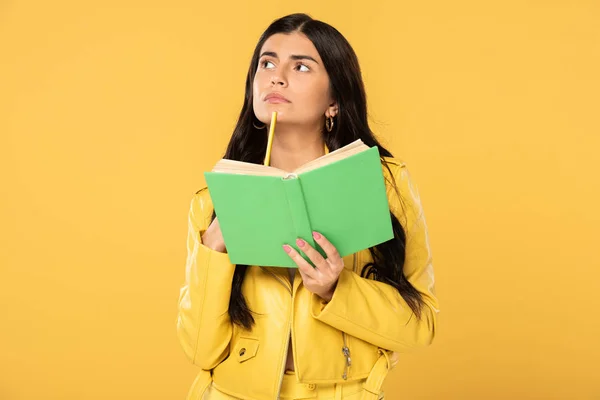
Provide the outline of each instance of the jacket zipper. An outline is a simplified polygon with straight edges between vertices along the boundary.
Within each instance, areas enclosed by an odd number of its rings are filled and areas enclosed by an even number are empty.
[[[341,377],[346,381],[348,377],[349,368],[351,367],[351,357],[350,350],[347,344],[347,337],[346,333],[342,331],[343,342],[342,353],[345,358],[345,364],[344,371]],[[353,255],[353,272],[356,272],[357,262],[357,257],[355,252]]]
[[[351,365],[351,361],[350,350],[347,345],[346,336],[345,332],[343,332],[343,335],[344,345],[342,348],[342,352],[346,360],[346,363],[344,371],[342,377],[345,381],[348,377],[348,372]]]

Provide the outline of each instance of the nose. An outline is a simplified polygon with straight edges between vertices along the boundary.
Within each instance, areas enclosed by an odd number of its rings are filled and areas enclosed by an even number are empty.
[[[287,84],[285,77],[283,77],[281,73],[275,73],[277,74],[273,74],[271,78],[271,85],[274,86],[280,85],[281,86],[286,86]]]

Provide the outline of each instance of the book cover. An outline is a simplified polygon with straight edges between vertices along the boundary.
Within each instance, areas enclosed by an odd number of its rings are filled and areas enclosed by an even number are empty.
[[[345,147],[356,149],[345,152],[343,148],[329,154],[308,168],[300,167],[296,173],[287,173],[273,168],[264,173],[252,171],[257,166],[251,165],[245,174],[243,164],[234,172],[205,172],[205,177],[231,262],[237,264],[284,267],[296,267],[295,262],[282,250],[283,243],[292,246],[310,262],[296,244],[296,238],[302,238],[326,256],[312,237],[312,231],[318,231],[331,241],[342,257],[392,239],[393,235],[384,179],[378,148],[364,146],[358,150],[356,142]]]

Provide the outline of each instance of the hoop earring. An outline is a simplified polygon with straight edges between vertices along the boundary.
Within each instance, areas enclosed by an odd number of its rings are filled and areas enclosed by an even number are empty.
[[[255,129],[260,130],[264,129],[266,126],[266,124],[265,124],[261,126],[256,126],[256,125],[253,120],[252,124]]]
[[[334,126],[334,122],[333,117],[328,117],[325,122],[326,128],[328,132],[331,132]]]

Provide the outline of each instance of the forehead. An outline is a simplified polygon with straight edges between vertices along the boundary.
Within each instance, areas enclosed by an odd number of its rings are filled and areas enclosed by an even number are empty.
[[[320,62],[321,61],[317,50],[312,42],[302,33],[294,32],[295,33],[285,34],[279,33],[271,36],[266,40],[261,49],[259,55],[266,51],[275,52],[280,59],[287,58],[291,55],[308,55]]]

